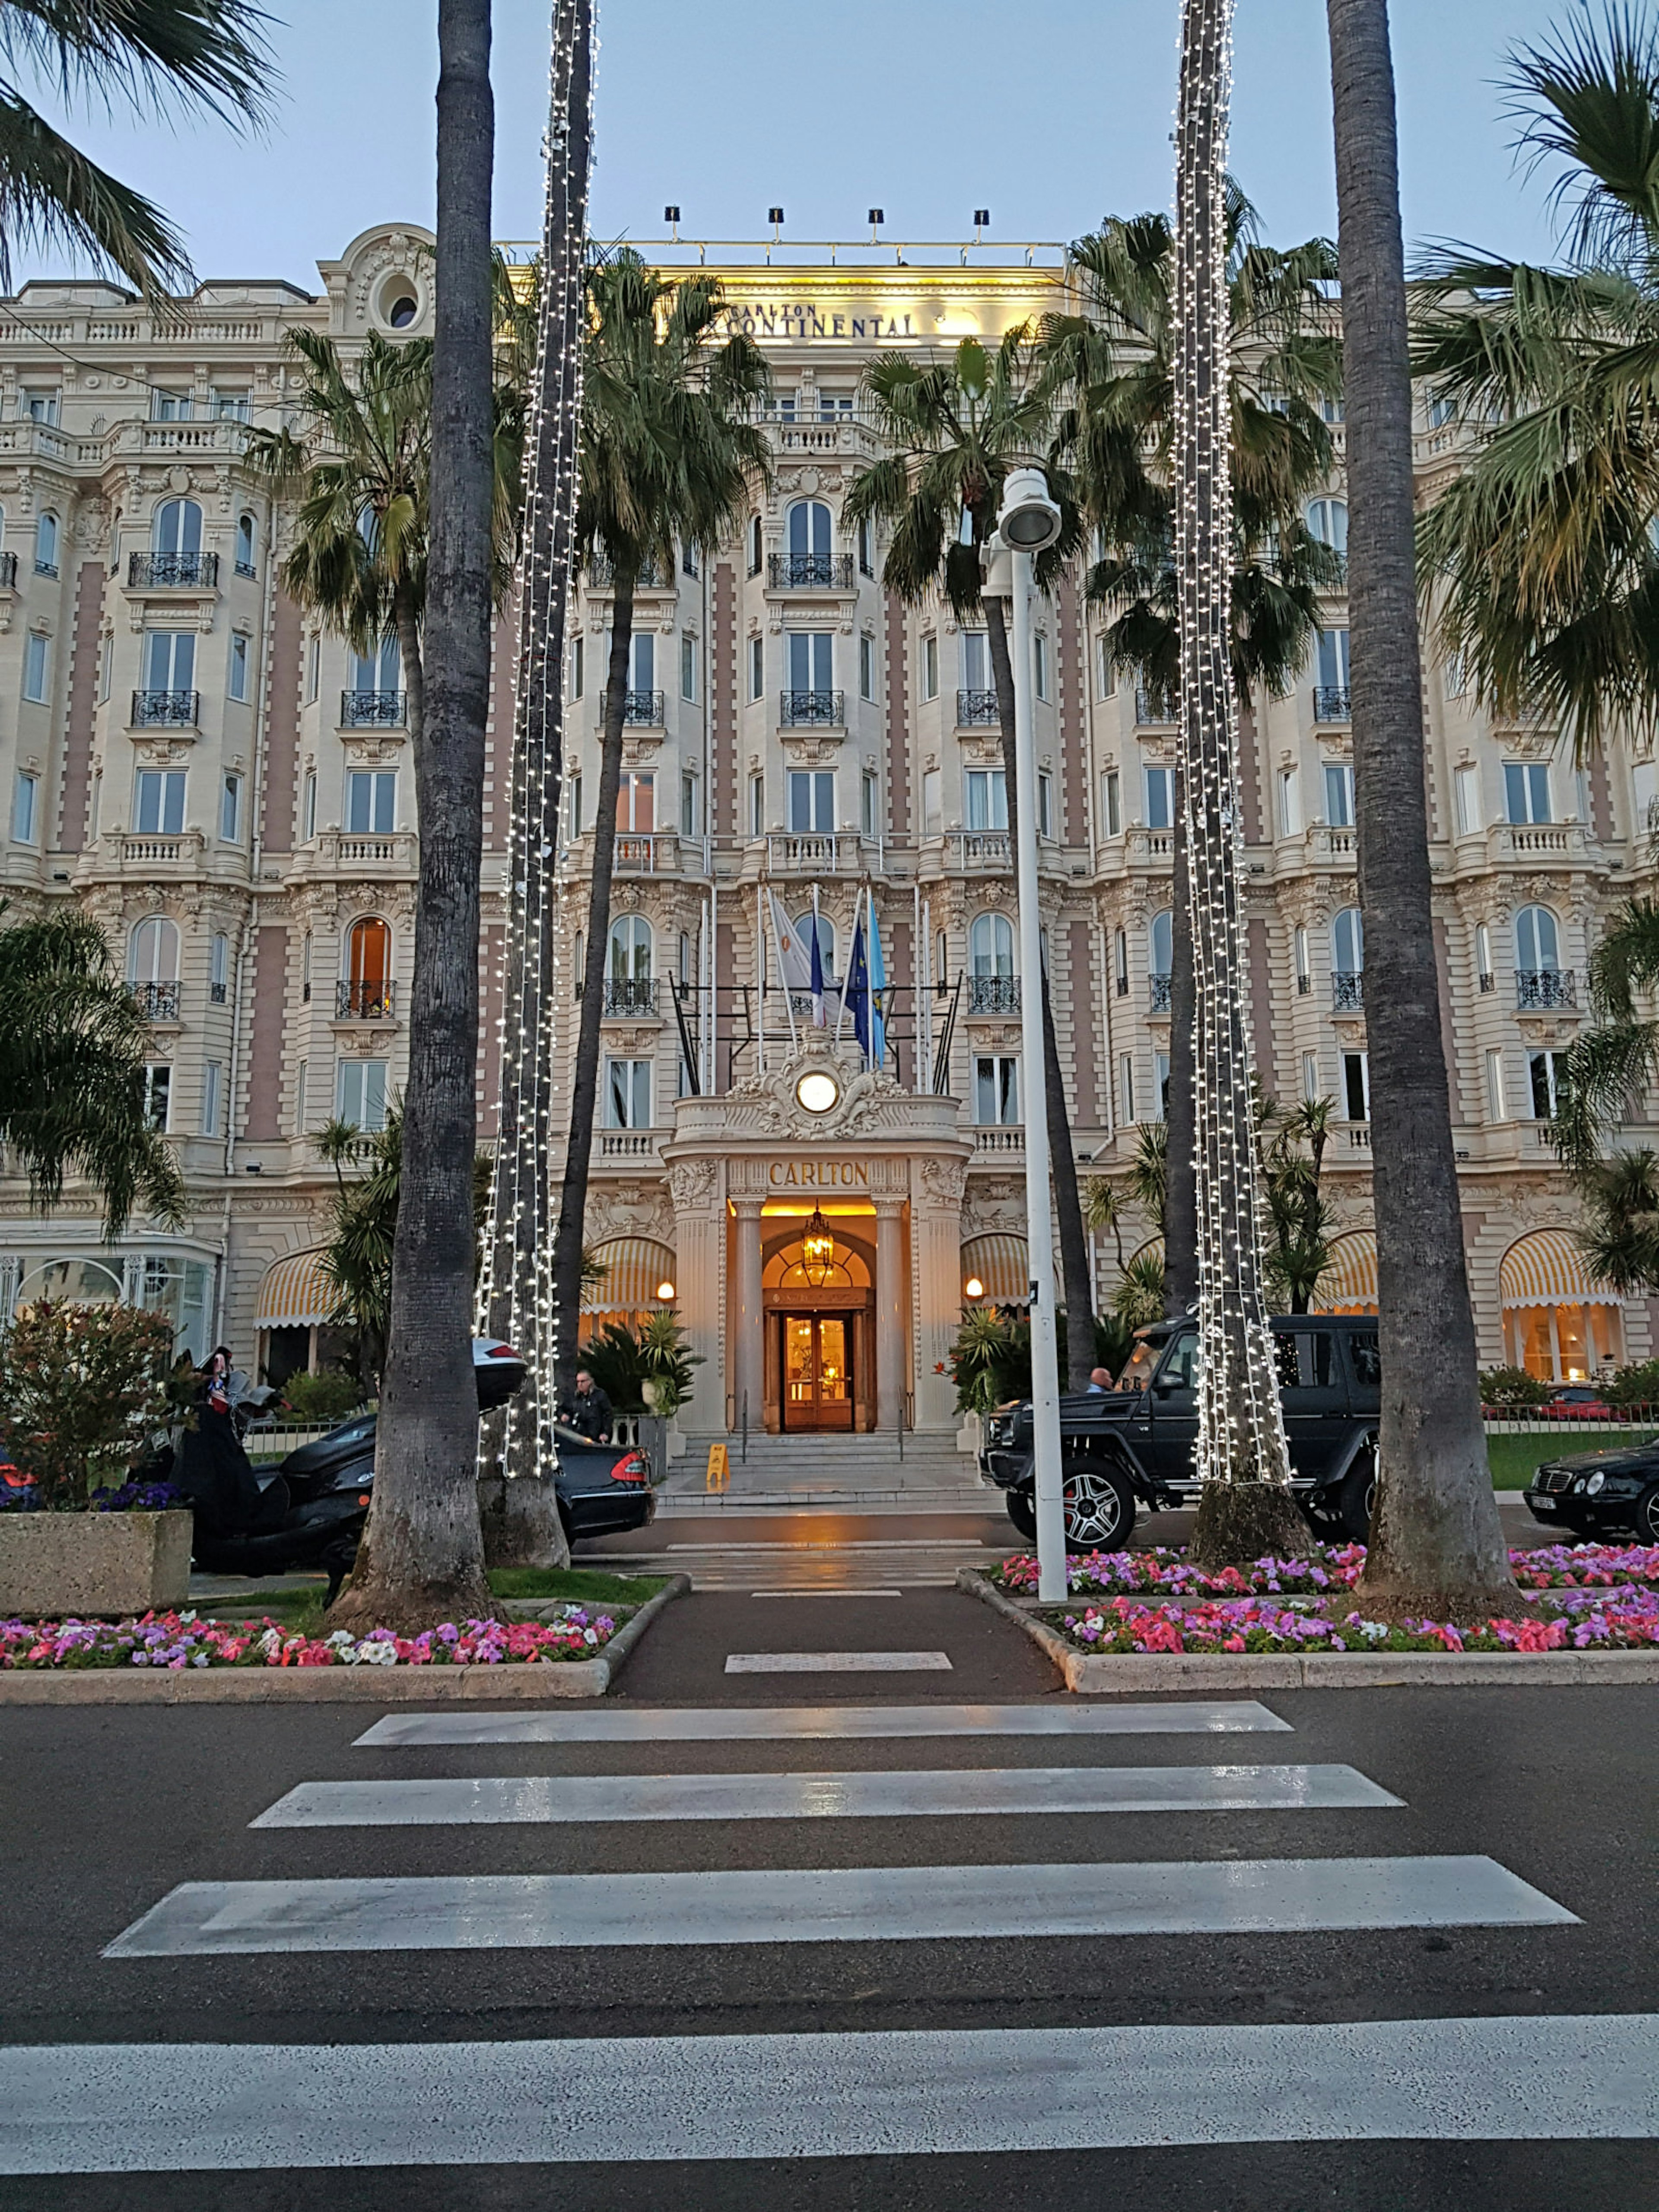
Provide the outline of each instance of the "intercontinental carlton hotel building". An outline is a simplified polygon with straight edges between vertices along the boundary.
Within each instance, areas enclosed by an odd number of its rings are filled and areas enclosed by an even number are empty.
[[[1023,1296],[1026,1277],[1012,860],[987,641],[936,603],[909,610],[882,588],[882,543],[842,526],[849,479],[878,450],[860,410],[860,374],[874,352],[991,337],[1064,301],[1067,276],[1058,250],[864,248],[793,262],[763,247],[720,265],[734,317],[770,356],[775,483],[732,544],[688,547],[637,599],[587,1237],[607,1264],[594,1316],[639,1313],[670,1291],[702,1358],[690,1428],[918,1430],[946,1449],[956,1425],[945,1363],[965,1303]],[[429,328],[429,237],[387,226],[322,263],[314,294],[281,280],[207,282],[165,323],[109,285],[33,282],[5,305],[0,331],[0,884],[14,919],[70,899],[97,918],[152,1027],[149,1101],[188,1177],[191,1218],[179,1234],[137,1224],[111,1247],[84,1193],[41,1218],[11,1160],[0,1164],[0,1311],[35,1296],[125,1296],[167,1309],[195,1353],[222,1339],[276,1377],[329,1352],[329,1298],[315,1266],[335,1188],[313,1139],[336,1115],[377,1127],[403,1080],[419,826],[396,649],[360,661],[282,591],[292,518],[240,465],[246,426],[294,419],[286,332],[303,325],[341,341]],[[1651,882],[1655,763],[1621,746],[1581,773],[1550,730],[1494,724],[1443,662],[1425,678],[1437,939],[1468,1257],[1482,1358],[1566,1378],[1655,1349],[1655,1311],[1588,1279],[1571,1236],[1576,1205],[1545,1139],[1560,1055],[1584,1021],[1586,956],[1610,907]],[[1068,581],[1036,611],[1042,920],[1078,1162],[1121,1181],[1168,1069],[1173,727],[1164,702],[1112,677],[1096,613]],[[1346,606],[1333,593],[1316,655],[1289,696],[1249,702],[1242,751],[1251,1006],[1266,1085],[1282,1101],[1329,1096],[1338,1115],[1326,1174],[1340,1231],[1320,1303],[1348,1312],[1374,1305],[1364,946],[1357,907]],[[568,775],[558,870],[560,1066],[574,1047],[610,601],[601,572],[573,593],[566,664]],[[496,1110],[514,653],[507,626],[499,640],[487,775],[479,1130],[491,1142]],[[874,1067],[837,1012],[855,925],[874,919],[888,985],[884,1051]],[[1456,470],[1466,434],[1423,411],[1415,451],[1425,498]],[[1310,520],[1338,545],[1346,532],[1339,422],[1336,473]],[[799,963],[817,916],[828,1026],[819,1029]],[[1095,1254],[1102,1302],[1118,1277],[1109,1237]]]

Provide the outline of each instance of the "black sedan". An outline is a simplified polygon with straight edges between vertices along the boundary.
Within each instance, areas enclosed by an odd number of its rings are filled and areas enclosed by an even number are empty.
[[[556,1490],[560,1516],[568,1541],[641,1527],[653,1520],[656,1506],[649,1455],[639,1447],[596,1443],[561,1425],[555,1432],[558,1459]]]
[[[1615,1532],[1628,1534],[1644,1545],[1659,1545],[1659,1442],[1558,1457],[1540,1464],[1523,1496],[1534,1517],[1548,1525],[1562,1527],[1577,1536],[1596,1538]]]

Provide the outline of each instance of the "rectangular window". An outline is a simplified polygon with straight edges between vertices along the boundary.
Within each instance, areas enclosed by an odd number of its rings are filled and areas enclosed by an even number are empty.
[[[1035,693],[1039,700],[1047,701],[1049,696],[1048,639],[1039,631],[1032,640]]]
[[[1173,825],[1174,772],[1170,768],[1147,768],[1145,772],[1146,781],[1146,827],[1154,830],[1168,830]]]
[[[966,775],[967,828],[971,833],[1006,830],[1009,825],[1005,769],[969,770]]]
[[[1293,942],[1294,959],[1297,995],[1307,996],[1311,989],[1309,934],[1305,927],[1298,926],[1295,928]]]
[[[763,696],[764,688],[764,646],[763,638],[756,637],[750,641],[750,697],[751,701],[759,701]]]
[[[757,774],[750,778],[750,836],[757,838],[764,834],[765,793],[765,781],[763,774]]]
[[[926,701],[937,697],[939,691],[939,652],[937,637],[930,635],[922,640],[922,696]]]
[[[698,780],[695,775],[687,773],[682,775],[680,827],[682,835],[689,838],[701,835],[701,812]]]
[[[1038,816],[1038,835],[1042,839],[1052,840],[1054,836],[1053,801],[1053,778],[1050,773],[1040,772],[1037,778]]]
[[[317,778],[314,771],[309,771],[306,775],[303,787],[301,833],[303,841],[308,841],[314,837],[316,831],[317,804]]]
[[[1103,637],[1097,641],[1097,695],[1102,701],[1115,697],[1116,688],[1116,669],[1109,640]]]
[[[1278,779],[1278,802],[1279,831],[1281,837],[1289,838],[1298,836],[1301,830],[1298,771],[1292,767],[1280,770]]]
[[[21,391],[19,396],[19,416],[49,427],[56,427],[59,420],[60,393],[55,387]]]
[[[173,1069],[168,1063],[147,1065],[144,1073],[144,1115],[149,1127],[157,1133],[165,1133],[168,1127]]]
[[[858,521],[856,537],[858,564],[861,574],[874,576],[872,526],[869,518],[864,517]]]
[[[1018,1060],[1017,1055],[976,1055],[975,1062],[975,1121],[981,1126],[1018,1125],[1020,1119],[1018,1089]]]
[[[1463,656],[1453,652],[1447,656],[1444,665],[1444,688],[1447,697],[1460,697],[1465,695],[1467,688],[1467,671]]]
[[[1317,1055],[1308,1052],[1302,1057],[1302,1093],[1304,1103],[1316,1103],[1321,1096]]]
[[[1368,1055],[1364,1053],[1345,1053],[1343,1056],[1344,1092],[1346,1117],[1350,1121],[1368,1122],[1370,1118],[1369,1098]]]
[[[1169,1111],[1169,1086],[1170,1063],[1169,1055],[1162,1052],[1154,1052],[1154,1077],[1159,1104],[1160,1116],[1167,1121]]]
[[[339,1061],[337,1073],[337,1118],[366,1132],[379,1132],[385,1127],[387,1090],[388,1062],[370,1060]]]
[[[296,1135],[302,1136],[306,1133],[309,1065],[308,1060],[303,1060],[298,1064],[295,1097],[295,1124]]]
[[[699,563],[698,549],[695,541],[686,539],[682,545],[681,562],[682,570],[684,574],[694,579],[699,576]]]
[[[1133,1057],[1127,1054],[1122,1054],[1118,1060],[1120,1125],[1133,1125],[1137,1120]]]
[[[636,633],[630,641],[630,665],[629,689],[639,693],[651,693],[655,687],[654,635],[650,632]]]
[[[395,826],[397,773],[393,771],[353,771],[347,775],[347,830],[353,834],[380,835],[392,832]]]
[[[861,778],[861,808],[860,817],[862,834],[868,838],[873,838],[877,836],[878,787],[876,777],[866,774]]]
[[[984,692],[993,688],[993,678],[990,667],[988,634],[969,631],[962,633],[960,641],[961,679],[963,689]]]
[[[1533,1117],[1540,1121],[1554,1119],[1565,1087],[1566,1054],[1553,1051],[1541,1051],[1529,1054],[1529,1074]]]
[[[1550,774],[1547,763],[1505,763],[1504,782],[1507,821],[1512,824],[1547,823],[1553,819],[1550,792]]]
[[[183,831],[186,773],[182,770],[140,770],[136,777],[136,829],[142,835],[174,835]]]
[[[220,1107],[222,1077],[222,1063],[210,1060],[204,1064],[201,1102],[201,1133],[208,1138],[220,1135]]]
[[[580,771],[571,773],[568,779],[567,790],[568,834],[572,840],[582,835],[583,819],[583,780]]]
[[[222,840],[228,842],[240,842],[241,836],[241,820],[243,780],[240,775],[228,774],[222,781],[220,835]]]
[[[113,649],[113,636],[106,635],[103,639],[100,648],[98,687],[98,700],[100,704],[110,698],[112,684]]]
[[[1350,632],[1346,629],[1321,630],[1318,639],[1318,682],[1321,690],[1346,691],[1350,689]]]
[[[942,774],[939,769],[926,769],[922,776],[923,834],[927,836],[937,836],[943,832]]]
[[[1105,836],[1114,838],[1121,832],[1121,809],[1120,777],[1116,769],[1104,773],[1102,780],[1103,817]]]
[[[192,418],[192,398],[191,393],[155,389],[151,392],[151,419],[157,422],[185,422]]]
[[[683,635],[681,641],[680,667],[680,690],[683,700],[695,702],[696,698],[696,647],[695,639],[688,635]]]
[[[1117,996],[1127,995],[1129,988],[1128,949],[1127,932],[1121,927],[1114,932],[1113,953],[1115,987]]]
[[[1352,828],[1354,821],[1353,776],[1352,767],[1346,763],[1328,763],[1324,769],[1326,820],[1328,826],[1334,828]]]
[[[214,419],[246,423],[250,418],[250,394],[246,391],[214,388],[210,397],[210,409]]]
[[[579,701],[584,695],[585,672],[585,639],[579,635],[572,641],[570,663],[571,673],[571,698]]]
[[[22,696],[27,702],[45,702],[48,698],[51,662],[51,639],[41,631],[30,631],[25,643]]]
[[[211,1003],[226,1004],[228,994],[228,939],[223,933],[216,933],[210,941],[210,994]],[[306,941],[308,947],[310,940],[308,935]]]
[[[789,771],[787,780],[788,829],[793,834],[829,834],[836,829],[834,771]]]
[[[228,687],[229,698],[239,701],[246,701],[248,694],[249,638],[244,633],[233,633],[230,641]]]
[[[784,637],[787,689],[796,694],[828,694],[833,688],[833,640],[828,633],[790,632]]]
[[[652,1062],[648,1060],[607,1060],[605,1090],[605,1126],[614,1129],[648,1129],[652,1125]]]
[[[158,692],[185,692],[193,686],[196,634],[189,631],[151,631],[145,635],[143,663],[145,688]]]
[[[859,641],[859,687],[860,699],[872,702],[874,696],[874,640],[867,635],[861,635]]]
[[[1487,1109],[1489,1119],[1495,1123],[1508,1120],[1508,1113],[1503,1052],[1495,1049],[1486,1052]]]
[[[15,781],[11,835],[14,840],[25,845],[35,842],[39,778],[33,775],[19,771]]]
[[[654,772],[625,771],[619,781],[617,827],[620,833],[642,835],[653,833],[656,830],[654,799]]]
[[[1456,832],[1459,836],[1473,835],[1482,828],[1478,767],[1473,765],[1459,766],[1454,772],[1454,795]]]
[[[307,702],[314,702],[319,696],[320,676],[320,636],[314,634],[310,641],[307,658],[307,667],[306,696]]]

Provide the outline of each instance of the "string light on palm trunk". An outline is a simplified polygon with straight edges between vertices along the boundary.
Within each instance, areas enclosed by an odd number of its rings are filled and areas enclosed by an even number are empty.
[[[1182,800],[1189,854],[1188,902],[1195,978],[1196,1175],[1199,1225],[1199,1472],[1206,1481],[1287,1483],[1288,1457],[1265,1296],[1261,1206],[1254,1135],[1253,1062],[1239,885],[1242,838],[1231,646],[1233,549],[1225,189],[1233,0],[1184,0],[1177,131],[1176,315],[1175,371],[1176,557],[1180,622]]]
[[[592,122],[592,0],[556,0],[552,24],[545,201],[536,354],[525,437],[523,532],[516,591],[519,631],[508,839],[508,918],[501,969],[500,1121],[477,1310],[480,1331],[507,1338],[526,1358],[526,1385],[509,1404],[499,1443],[484,1442],[480,1451],[510,1476],[550,1473],[556,1462],[557,1342],[550,1268],[552,1109],[555,1035],[555,891],[562,778],[562,675],[576,486],[576,458],[581,394],[581,319]]]

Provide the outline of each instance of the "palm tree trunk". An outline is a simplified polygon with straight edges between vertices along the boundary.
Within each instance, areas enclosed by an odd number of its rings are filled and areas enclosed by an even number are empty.
[[[1042,984],[1045,1098],[1066,1317],[1066,1389],[1076,1393],[1086,1392],[1095,1361],[1092,1283],[1079,1182],[1046,967]],[[1015,848],[1018,829],[1012,670],[1002,601],[993,597],[984,602],[1000,728],[1011,851]]]
[[[1231,655],[1233,548],[1224,189],[1231,0],[1184,0],[1177,131],[1176,566],[1180,598],[1182,799],[1188,831],[1189,909],[1200,1052],[1195,1057],[1200,1291],[1199,1469],[1205,1482],[1191,1549],[1194,1559],[1218,1565],[1296,1546],[1306,1534],[1289,1488],[1288,1456],[1263,1285],[1261,1214],[1239,890],[1238,757]]]
[[[428,695],[411,605],[397,610],[406,660],[421,839],[400,1188],[373,1507],[356,1567],[334,1611],[337,1622],[417,1628],[489,1612],[475,1476],[478,1415],[471,1349],[482,802],[490,656],[493,451],[490,213],[494,145],[489,0],[440,0],[436,285],[427,641],[434,677]]]
[[[1364,913],[1382,1382],[1379,1492],[1364,1583],[1368,1609],[1425,1612],[1443,1620],[1459,1602],[1513,1601],[1514,1586],[1496,1506],[1478,1401],[1476,1347],[1468,1287],[1433,945],[1414,555],[1412,407],[1395,99],[1387,0],[1328,0],[1336,147],[1346,392],[1353,738],[1360,896]]]
[[[1178,805],[1175,816],[1169,1094],[1164,1113],[1166,1127],[1166,1192],[1164,1220],[1165,1315],[1174,1317],[1186,1315],[1198,1298],[1198,1243],[1195,1139],[1194,1067],[1196,1002],[1189,896],[1188,843],[1184,807]]]
[[[618,565],[615,573],[611,641],[603,709],[601,764],[595,820],[585,962],[562,1198],[553,1261],[553,1293],[557,1334],[560,1397],[574,1391],[581,1293],[581,1264],[591,1152],[599,1097],[599,1064],[617,823],[634,610],[635,569]]]

